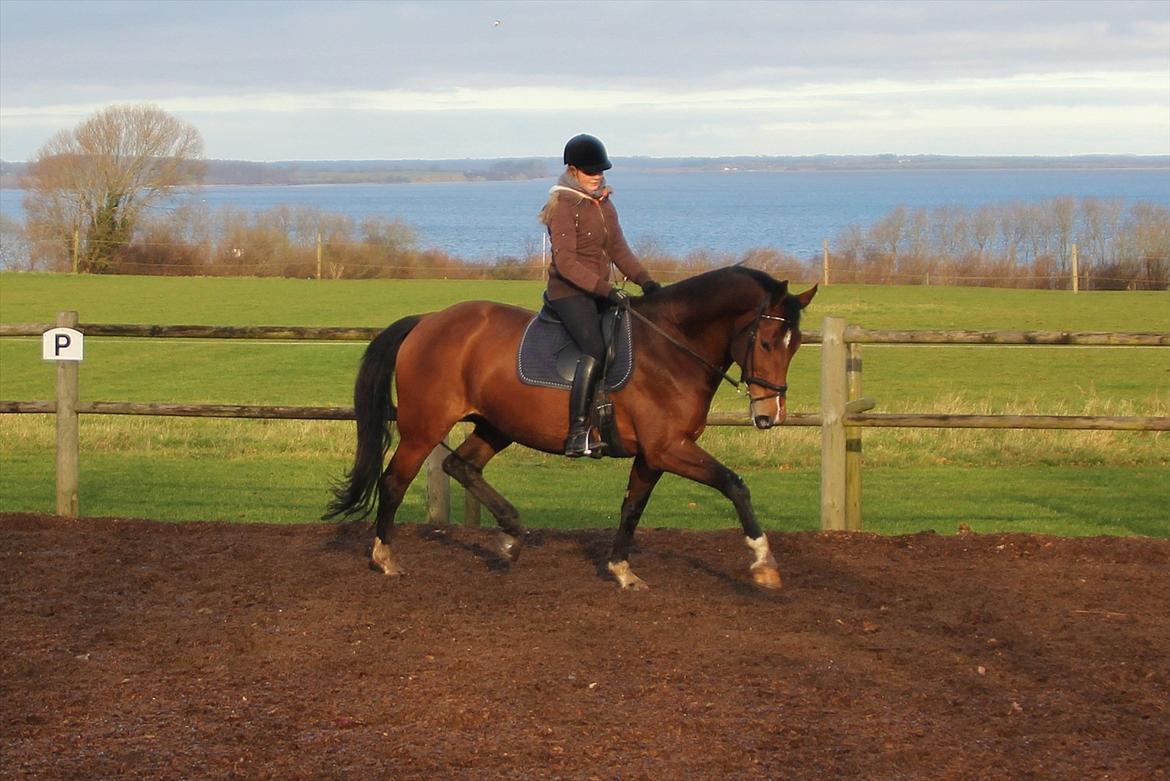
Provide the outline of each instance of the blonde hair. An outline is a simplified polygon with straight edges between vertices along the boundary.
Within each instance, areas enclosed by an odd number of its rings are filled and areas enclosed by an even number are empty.
[[[537,215],[539,221],[546,227],[550,225],[553,209],[559,196],[557,190],[549,193],[548,199]]]
[[[553,210],[558,199],[560,190],[552,189],[549,194],[548,199],[537,215],[539,221],[546,226],[550,224]],[[563,179],[573,168],[573,166],[566,166],[565,171],[561,178]]]

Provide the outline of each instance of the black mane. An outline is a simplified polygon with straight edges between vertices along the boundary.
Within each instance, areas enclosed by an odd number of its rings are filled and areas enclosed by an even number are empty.
[[[722,299],[729,295],[733,296],[736,302],[752,307],[757,306],[760,298],[750,298],[750,286],[754,283],[760,294],[774,297],[782,291],[786,291],[787,283],[773,278],[764,271],[739,265],[734,265],[711,270],[663,287],[662,292],[645,302],[651,306],[672,305],[686,309],[701,309],[710,304],[713,299]],[[799,299],[789,292],[785,292],[782,305],[785,317],[791,328],[799,328],[801,308]]]

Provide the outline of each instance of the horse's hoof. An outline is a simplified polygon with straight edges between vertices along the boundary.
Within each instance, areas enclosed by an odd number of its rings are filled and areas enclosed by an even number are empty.
[[[371,556],[371,567],[377,571],[381,571],[385,576],[396,577],[406,574],[404,570],[395,562],[391,554],[390,547],[376,538]]]
[[[632,572],[628,560],[617,563],[610,562],[607,566],[609,571],[615,578],[623,590],[646,591],[651,588],[647,583]]]
[[[771,567],[761,566],[753,569],[752,574],[753,580],[757,586],[769,589],[781,589],[782,583],[778,569]]]
[[[513,537],[505,533],[500,533],[498,541],[498,550],[507,562],[514,563],[518,560],[523,547],[522,540]]]
[[[388,565],[384,565],[374,561],[370,561],[370,568],[376,572],[379,572],[388,577],[400,577],[405,575],[407,571],[392,562]]]

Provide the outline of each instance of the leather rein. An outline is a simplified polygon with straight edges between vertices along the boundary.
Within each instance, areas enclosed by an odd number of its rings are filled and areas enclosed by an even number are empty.
[[[626,304],[625,309],[673,345],[693,358],[713,373],[742,393],[741,385],[756,385],[774,392],[771,394],[757,397],[748,395],[751,402],[786,396],[787,385],[777,385],[754,375],[748,376],[751,370],[750,366],[753,362],[755,344],[761,320],[769,320],[787,322],[786,318],[765,313],[768,302],[767,298],[758,308],[756,317],[732,336],[732,343],[745,331],[751,329],[746,348],[745,362],[741,365],[741,375],[738,381],[734,379],[725,371],[715,366],[689,347],[676,339],[652,321]]]

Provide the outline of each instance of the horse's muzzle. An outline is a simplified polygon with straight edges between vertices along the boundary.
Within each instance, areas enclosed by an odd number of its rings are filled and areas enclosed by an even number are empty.
[[[760,430],[766,430],[783,423],[786,418],[786,405],[784,396],[783,395],[753,399],[749,412],[754,427]]]

